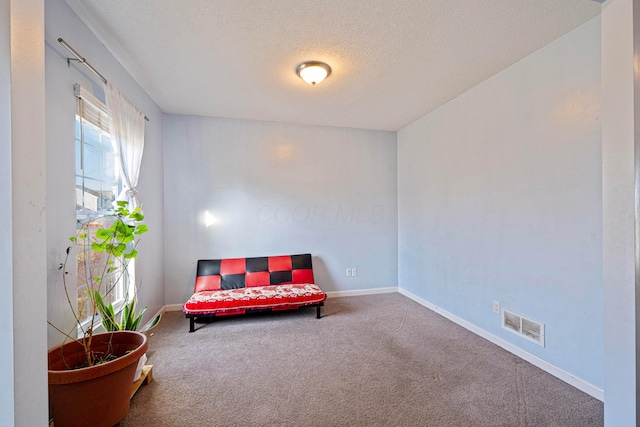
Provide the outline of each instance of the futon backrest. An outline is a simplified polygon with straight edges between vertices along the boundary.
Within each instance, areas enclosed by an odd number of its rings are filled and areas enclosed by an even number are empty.
[[[275,256],[247,258],[235,258],[211,260],[198,260],[195,288],[195,292],[232,289],[290,283],[314,283],[312,264],[312,258],[310,254]]]

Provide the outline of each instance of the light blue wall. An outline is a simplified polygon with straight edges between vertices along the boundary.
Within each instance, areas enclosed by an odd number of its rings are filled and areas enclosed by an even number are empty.
[[[193,291],[196,261],[202,258],[242,257],[302,253],[312,253],[316,282],[326,291],[340,291],[397,286],[397,226],[396,133],[388,132],[202,117],[167,115],[165,130],[166,303],[183,304]],[[204,223],[206,210],[219,221],[207,228]],[[358,277],[345,278],[345,269],[358,268]]]
[[[0,0],[0,233],[4,236],[11,236],[12,230],[12,189],[11,172],[12,168],[11,147],[11,66],[10,5],[8,0]],[[14,351],[13,336],[14,332],[13,321],[14,311],[12,278],[13,274],[12,262],[13,258],[13,246],[11,238],[0,239],[0,278],[7,281],[0,288],[0,322],[3,326],[0,330],[0,413],[6,416],[6,425],[14,425],[14,405],[15,401],[14,384]]]
[[[140,255],[136,261],[136,278],[141,287],[139,298],[141,304],[149,306],[146,318],[152,315],[164,305],[164,272],[162,268],[164,232],[163,202],[164,172],[163,126],[164,114],[87,27],[72,11],[63,0],[46,0],[45,5],[46,78],[47,194],[48,318],[60,327],[68,326],[71,321],[57,266],[61,261],[70,236],[75,232],[75,164],[74,127],[76,102],[73,93],[73,83],[79,83],[94,90],[94,94],[104,100],[102,85],[86,68],[75,64],[67,66],[67,52],[56,40],[61,37],[77,50],[103,75],[110,81],[135,105],[151,119],[145,126],[145,146],[138,188],[146,219],[151,231],[145,235],[140,244]],[[63,337],[50,327],[49,332],[49,347],[56,345]]]
[[[398,160],[399,286],[408,291],[501,338],[599,388],[603,389],[602,216],[600,93],[600,19],[595,18],[398,132]],[[504,308],[544,323],[546,327],[546,344],[544,348],[502,329],[500,316],[492,312],[492,300],[498,300]]]

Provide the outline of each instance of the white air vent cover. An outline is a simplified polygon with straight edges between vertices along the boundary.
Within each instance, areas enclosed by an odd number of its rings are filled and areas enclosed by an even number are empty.
[[[518,314],[503,309],[502,316],[502,327],[511,331],[531,341],[544,347],[545,343],[544,336],[544,324],[524,317]]]

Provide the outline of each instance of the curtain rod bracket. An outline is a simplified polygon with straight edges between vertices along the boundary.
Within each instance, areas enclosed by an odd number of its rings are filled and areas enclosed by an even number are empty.
[[[67,61],[68,68],[70,68],[70,65],[71,61],[75,61],[79,63],[80,64],[85,64],[86,66],[86,61],[83,57],[82,59],[66,57]]]

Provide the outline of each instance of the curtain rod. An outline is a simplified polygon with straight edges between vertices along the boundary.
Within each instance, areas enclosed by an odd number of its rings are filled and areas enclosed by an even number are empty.
[[[98,72],[93,66],[88,63],[84,57],[83,57],[64,40],[62,38],[58,38],[58,42],[70,52],[76,58],[66,58],[69,65],[71,60],[76,61],[86,67],[98,77],[105,85],[108,83],[107,79]],[[149,119],[145,114],[144,119],[149,122]]]

